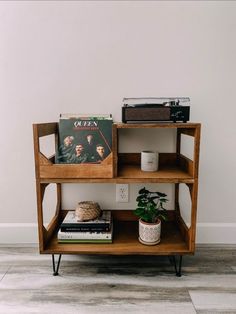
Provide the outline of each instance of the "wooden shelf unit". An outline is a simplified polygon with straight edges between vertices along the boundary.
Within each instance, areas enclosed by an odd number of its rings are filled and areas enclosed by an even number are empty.
[[[145,255],[180,255],[193,254],[195,249],[196,219],[197,208],[198,174],[201,124],[197,123],[167,123],[145,124],[129,124],[117,123],[113,124],[113,152],[110,161],[97,171],[90,172],[82,169],[91,167],[84,165],[54,165],[54,157],[48,158],[40,152],[40,138],[54,133],[56,146],[57,142],[58,123],[53,123],[33,124],[34,140],[35,164],[37,199],[38,229],[40,254],[84,254]],[[175,185],[175,208],[169,212],[169,219],[167,223],[163,223],[161,243],[154,246],[144,246],[138,240],[138,221],[131,210],[113,210],[114,224],[114,239],[112,244],[62,244],[57,242],[57,232],[60,224],[66,212],[61,206],[62,201],[61,184],[64,183],[170,183]],[[132,129],[139,128],[144,129],[171,128],[176,130],[176,151],[172,153],[165,153],[159,155],[159,170],[155,172],[144,172],[140,170],[140,153],[133,153],[119,154],[117,146],[119,135],[119,129]],[[57,189],[57,203],[55,213],[47,227],[43,220],[43,201],[46,188],[50,183],[56,183]],[[182,218],[179,203],[179,183],[185,183],[189,190],[191,201],[191,219],[190,226],[187,226]],[[194,137],[193,160],[189,159],[180,152],[182,134]],[[95,166],[99,168],[100,164]]]

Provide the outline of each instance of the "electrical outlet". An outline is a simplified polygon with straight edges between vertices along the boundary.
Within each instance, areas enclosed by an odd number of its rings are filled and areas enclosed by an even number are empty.
[[[129,200],[129,185],[127,184],[116,184],[116,202],[128,202]]]

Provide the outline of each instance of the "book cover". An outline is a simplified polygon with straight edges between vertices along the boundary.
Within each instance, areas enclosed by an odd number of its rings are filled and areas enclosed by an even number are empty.
[[[70,164],[93,163],[101,163],[112,153],[112,128],[113,120],[110,118],[103,117],[98,117],[93,117],[62,118],[59,120],[58,143],[58,148],[56,154],[56,163]]]
[[[111,228],[111,224],[112,218],[111,211],[107,210],[103,210],[101,216],[96,219],[87,221],[78,221],[75,214],[75,213],[74,209],[73,211],[68,211],[60,227],[60,230],[64,232],[80,232],[95,231],[99,232],[104,231],[109,231]]]
[[[76,216],[75,214],[75,210],[69,210],[66,215],[63,221],[62,222],[61,226],[69,225],[82,226],[99,226],[105,224],[111,225],[110,224],[112,219],[111,210],[102,210],[102,214],[98,218],[85,221],[78,221]]]

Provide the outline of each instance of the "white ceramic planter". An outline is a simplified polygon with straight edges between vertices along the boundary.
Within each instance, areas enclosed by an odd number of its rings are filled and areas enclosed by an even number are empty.
[[[147,223],[139,219],[139,240],[142,244],[149,245],[154,245],[159,243],[160,242],[161,228],[161,221],[159,220],[158,219],[157,223]]]

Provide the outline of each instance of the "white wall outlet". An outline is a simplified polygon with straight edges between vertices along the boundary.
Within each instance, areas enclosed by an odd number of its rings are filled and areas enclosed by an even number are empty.
[[[127,184],[116,184],[116,202],[129,202],[129,185]]]

